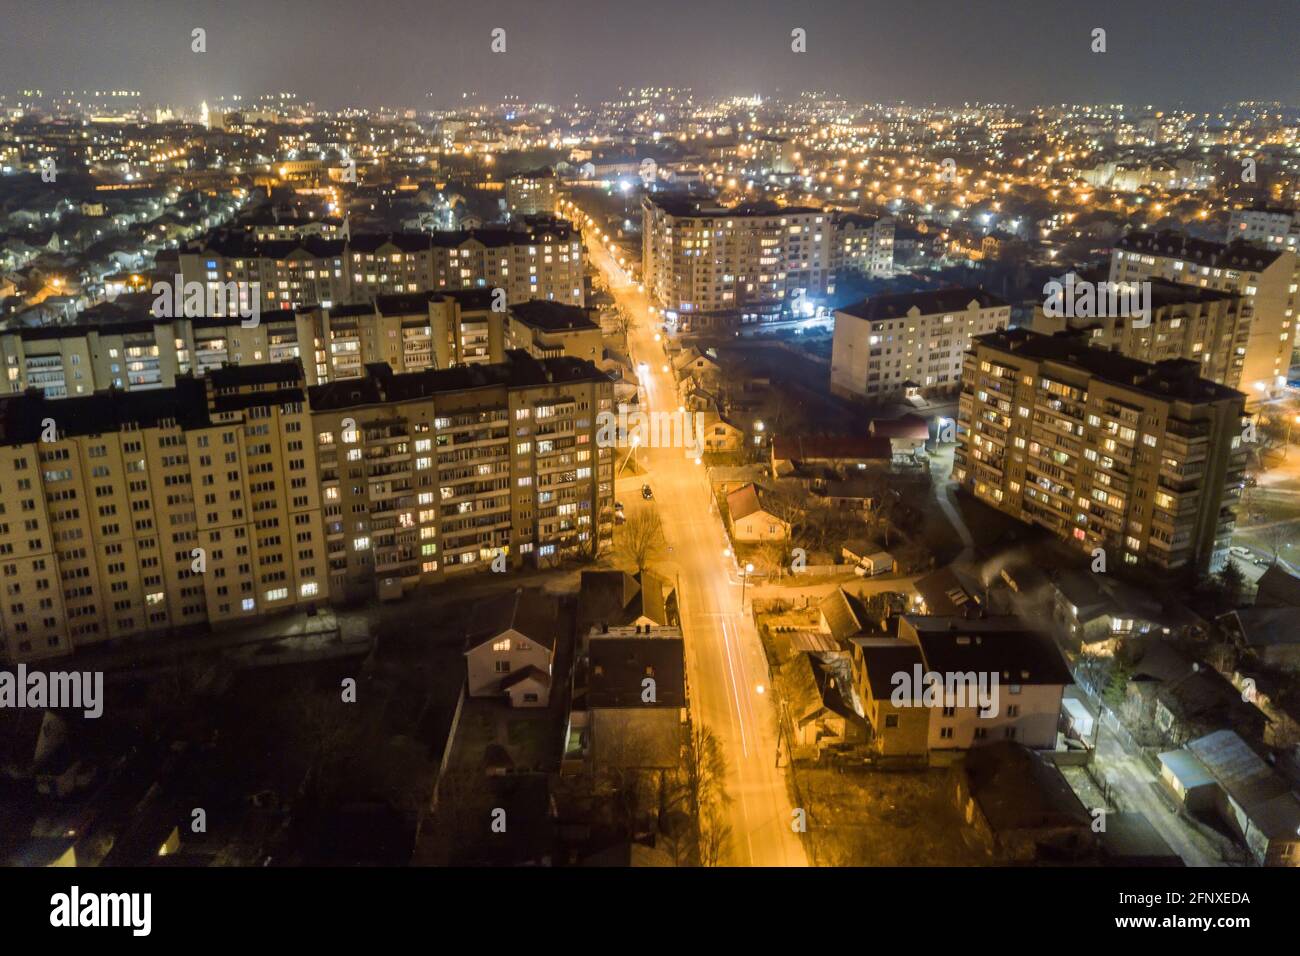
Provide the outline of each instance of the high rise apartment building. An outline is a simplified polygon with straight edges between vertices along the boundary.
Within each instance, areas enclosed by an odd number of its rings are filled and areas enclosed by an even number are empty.
[[[330,591],[339,598],[395,596],[418,585],[489,567],[550,567],[565,559],[597,554],[611,543],[613,524],[613,448],[597,448],[597,415],[612,408],[612,382],[590,363],[567,357],[540,360],[513,349],[503,363],[401,374],[382,364],[367,365],[364,378],[309,389],[329,556]]]
[[[52,402],[33,392],[0,400],[0,658],[25,660],[62,655],[80,647],[133,634],[231,623],[324,600],[329,592],[313,435],[300,370],[292,364],[218,370],[203,378],[184,377],[172,388],[146,393],[106,393]]]
[[[1047,314],[1041,304],[1035,308],[1032,330],[1048,335],[1068,329],[1083,332],[1088,345],[1149,363],[1178,358],[1189,359],[1199,364],[1202,377],[1232,388],[1239,388],[1249,342],[1252,307],[1242,294],[1160,279],[1150,279],[1149,315],[1137,320],[1131,316],[1071,316]],[[1079,277],[1084,281],[1103,280],[1104,273]]]
[[[1089,552],[1101,547],[1111,562],[1144,563],[1157,569],[1216,569],[1226,560],[1245,466],[1244,394],[1200,377],[1199,363],[1181,358],[1150,364],[1087,347],[1075,333],[1048,336],[1017,328],[978,337],[967,354],[963,372],[953,476],[982,501],[1024,522],[1038,524]]]
[[[1294,252],[1265,249],[1240,240],[1225,244],[1196,239],[1169,231],[1155,232],[1130,232],[1116,243],[1110,263],[1109,282],[1135,282],[1155,278],[1238,294],[1244,297],[1250,313],[1248,339],[1241,356],[1240,388],[1252,402],[1267,398],[1284,386],[1294,342],[1297,289]]]
[[[978,288],[960,288],[928,292],[875,296],[835,312],[831,367],[831,392],[845,397],[881,400],[957,389],[965,353],[975,336],[1005,328],[1010,320],[1010,304],[999,297]]]
[[[612,382],[591,363],[568,357],[537,359],[522,351],[507,351],[500,363],[396,373],[385,363],[368,364],[360,377],[309,387],[298,361],[211,370],[206,376],[181,375],[171,388],[50,400],[35,392],[0,398],[0,660],[52,658],[107,639],[224,626],[330,600],[398,596],[416,585],[490,567],[499,554],[508,568],[546,567],[608,548],[613,528],[613,448],[597,448],[597,415],[612,405]]]
[[[552,167],[543,167],[539,169],[517,172],[506,179],[506,197],[508,213],[513,217],[544,215],[553,215],[556,209],[557,199],[557,177]]]
[[[871,222],[861,217],[838,217],[828,210],[766,203],[724,207],[707,198],[647,196],[643,201],[642,272],[650,296],[673,318],[699,326],[755,322],[812,310],[817,300],[834,292],[837,273],[850,271],[883,276],[892,272],[893,221]]]

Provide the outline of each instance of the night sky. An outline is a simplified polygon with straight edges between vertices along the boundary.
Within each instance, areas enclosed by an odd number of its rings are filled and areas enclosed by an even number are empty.
[[[127,0],[5,0],[0,19],[0,90],[130,88],[153,100],[189,105],[224,94],[293,90],[327,108],[350,106],[454,107],[465,90],[491,100],[510,93],[561,104],[575,95],[587,101],[612,95],[619,86],[689,85],[701,94],[792,94],[802,90],[832,90],[856,101],[958,104],[967,101],[1016,103],[1113,102],[1206,108],[1242,99],[1300,101],[1300,5],[1294,0],[952,0],[660,0],[653,2],[562,0]],[[507,53],[489,53],[489,32],[497,26],[507,29]],[[1107,29],[1108,53],[1095,55],[1089,49],[1094,26]],[[790,52],[790,30],[807,30],[808,53]],[[207,29],[207,53],[190,52],[190,30]]]

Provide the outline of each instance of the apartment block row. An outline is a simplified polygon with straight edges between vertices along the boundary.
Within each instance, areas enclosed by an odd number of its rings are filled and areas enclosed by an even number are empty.
[[[1083,337],[1070,331],[1049,336],[1017,328],[978,337],[967,354],[963,371],[953,476],[981,500],[1025,522],[1037,524],[1091,552],[1101,547],[1109,560],[1161,569],[1218,569],[1226,559],[1246,462],[1244,394],[1200,377],[1200,363],[1183,358],[1147,363],[1088,347]]]
[[[875,296],[835,312],[831,364],[831,391],[844,397],[880,400],[955,391],[959,384],[964,354],[975,336],[1006,328],[1010,320],[1010,303],[979,288],[960,288],[928,292]]]
[[[240,306],[247,312],[256,283],[261,312],[318,304],[325,306],[363,303],[378,295],[479,288],[503,288],[511,304],[537,298],[582,306],[585,255],[579,230],[563,219],[525,217],[507,226],[426,233],[363,234],[337,239],[310,237],[299,240],[259,242],[242,233],[220,233],[179,251],[176,268],[186,283],[197,282],[214,292],[236,288]]]
[[[0,330],[0,366],[4,371],[4,391],[15,393],[37,388],[48,398],[85,396],[109,388],[131,391],[169,388],[184,374],[203,374],[228,364],[261,365],[301,359],[309,385],[360,377],[365,364],[384,361],[399,372],[503,361],[506,349],[518,347],[538,357],[570,356],[599,362],[604,352],[599,327],[589,309],[552,301],[524,301],[499,310],[492,289],[381,295],[364,304],[301,307],[263,312],[255,326],[245,327],[238,316],[155,318],[151,312],[151,294],[130,295],[89,310],[77,324]]]
[[[811,308],[815,299],[834,293],[836,278],[852,272],[872,276],[889,276],[893,265],[893,220],[842,214],[815,208],[752,203],[728,208],[705,198],[647,196],[643,201],[643,275],[650,295],[668,312],[696,325],[758,321],[800,311],[803,301]]]
[[[110,392],[55,401],[34,392],[0,398],[0,656],[13,661],[59,656],[83,646],[136,634],[224,626],[328,600],[398,596],[416,586],[491,567],[549,566],[563,559],[596,553],[611,540],[613,519],[612,449],[596,448],[596,415],[612,405],[612,383],[590,363],[567,357],[543,359],[512,349],[501,363],[404,373],[376,363],[354,380],[310,387],[299,362],[215,369],[205,376],[182,375],[171,388],[145,392]]]

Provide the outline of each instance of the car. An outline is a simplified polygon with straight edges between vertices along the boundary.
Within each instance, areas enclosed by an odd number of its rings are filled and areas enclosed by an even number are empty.
[[[1230,552],[1235,555],[1242,557],[1250,557],[1251,553],[1250,549],[1242,546],[1234,546],[1230,548]]]
[[[1265,567],[1269,566],[1272,562],[1268,559],[1263,557],[1258,557],[1253,560],[1254,565],[1261,567]]]
[[[654,496],[652,490],[648,484],[644,484],[641,490],[643,499],[648,500],[652,500]]]

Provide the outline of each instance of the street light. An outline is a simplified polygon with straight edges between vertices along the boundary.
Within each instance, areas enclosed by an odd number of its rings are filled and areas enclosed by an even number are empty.
[[[640,442],[640,434],[633,434],[631,437],[631,447],[625,459],[623,465],[619,468],[618,475],[626,468],[629,461],[633,459]]]
[[[742,577],[742,605],[741,609],[743,613],[745,602],[745,593],[747,585],[748,576],[753,572],[754,568],[753,563],[746,563]]]
[[[1300,414],[1296,414],[1288,418],[1286,438],[1284,445],[1283,460],[1285,460],[1289,451],[1289,447],[1291,443],[1291,434],[1293,424],[1300,423]]]

